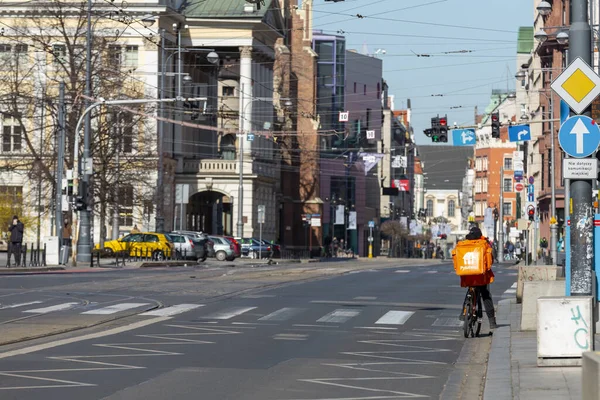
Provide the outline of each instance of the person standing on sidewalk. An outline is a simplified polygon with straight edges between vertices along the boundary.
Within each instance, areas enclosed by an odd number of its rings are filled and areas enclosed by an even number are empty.
[[[63,238],[62,239],[62,245],[65,246],[71,247],[72,239],[72,228],[70,223],[67,219],[64,221],[64,225],[62,233]]]
[[[11,233],[10,242],[10,246],[7,263],[7,266],[10,267],[10,261],[11,255],[14,255],[15,261],[17,268],[20,264],[21,260],[21,254],[23,237],[24,227],[23,223],[17,218],[19,217],[15,215],[13,218],[12,223],[8,228]]]

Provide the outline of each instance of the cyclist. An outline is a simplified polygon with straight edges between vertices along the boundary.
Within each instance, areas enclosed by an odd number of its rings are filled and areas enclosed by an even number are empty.
[[[497,329],[494,306],[491,294],[489,290],[489,284],[493,282],[495,276],[490,268],[483,275],[461,276],[461,287],[472,287],[476,290],[477,295],[481,296],[488,319],[489,319],[490,329]],[[466,236],[466,240],[481,240],[485,242],[485,247],[492,249],[488,239],[483,236],[481,231],[477,226],[473,226]],[[463,311],[459,318],[464,321],[464,310],[466,303],[466,296],[463,305]]]

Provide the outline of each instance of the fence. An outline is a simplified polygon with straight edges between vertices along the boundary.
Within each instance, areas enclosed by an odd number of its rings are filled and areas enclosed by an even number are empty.
[[[117,267],[124,267],[127,263],[136,262],[165,261],[187,260],[188,254],[187,248],[182,251],[175,250],[170,252],[168,256],[163,253],[159,260],[153,250],[148,248],[138,248],[136,249],[127,249],[114,252],[106,249],[94,249],[92,252],[91,263],[91,267],[97,267],[101,265],[101,259],[114,259],[114,264]],[[195,253],[190,251],[189,256],[195,255]],[[108,264],[112,265],[113,263],[109,262]]]
[[[15,267],[40,267],[47,266],[46,261],[46,244],[41,247],[34,247],[32,242],[28,248],[27,244],[20,245],[20,250],[16,254],[12,243],[10,243],[7,252],[7,267],[11,267],[11,258],[14,258],[15,262]],[[28,261],[28,254],[29,256],[29,264]]]

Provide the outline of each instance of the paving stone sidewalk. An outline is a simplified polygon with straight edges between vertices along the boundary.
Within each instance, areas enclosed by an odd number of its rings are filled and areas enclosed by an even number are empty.
[[[483,400],[490,400],[578,400],[582,399],[581,367],[537,367],[537,335],[535,331],[520,331],[521,309],[521,304],[517,304],[515,299],[508,299],[499,301],[497,317],[499,327],[494,333],[488,364]]]

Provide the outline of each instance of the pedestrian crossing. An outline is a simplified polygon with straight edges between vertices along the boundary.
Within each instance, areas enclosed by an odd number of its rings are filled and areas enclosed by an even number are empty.
[[[381,310],[380,314],[370,312],[366,313],[364,308],[357,308],[349,307],[324,310],[320,314],[315,314],[315,310],[308,307],[284,307],[276,309],[273,307],[239,306],[237,307],[225,307],[219,310],[210,310],[209,312],[196,314],[195,317],[206,323],[223,323],[228,321],[233,324],[252,323],[256,325],[268,325],[272,323],[282,323],[287,321],[310,324],[310,326],[335,326],[347,323],[353,320],[368,324],[374,329],[406,324],[416,312],[395,309],[391,310]],[[38,315],[65,312],[86,316],[107,316],[125,312],[142,317],[170,317],[194,311],[198,312],[207,305],[186,303],[170,305],[160,308],[148,310],[152,303],[123,302],[107,305],[70,302],[43,305],[44,301],[31,301],[19,303],[0,305],[0,313],[3,310],[31,315]]]
[[[503,293],[502,298],[510,298],[515,297],[517,288],[517,284],[516,282],[512,284],[512,286]]]

